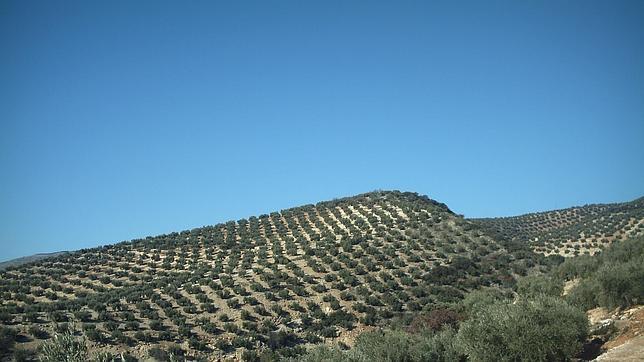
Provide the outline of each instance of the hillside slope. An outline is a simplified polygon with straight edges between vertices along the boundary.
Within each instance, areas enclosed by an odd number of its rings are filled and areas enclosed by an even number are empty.
[[[535,213],[512,217],[469,219],[480,226],[493,237],[500,240],[510,240],[531,245],[534,251],[546,255],[557,254],[565,256],[572,256],[587,252],[592,253],[616,240],[624,240],[631,237],[644,235],[644,196],[631,202],[610,204],[595,204],[545,212]]]
[[[9,260],[0,263],[0,270],[10,267],[16,267],[25,264],[31,263],[40,260],[61,255],[68,252],[64,251],[59,252],[47,253],[41,253],[32,255]]]
[[[374,325],[395,316],[459,299],[465,291],[479,286],[512,282],[514,275],[532,265],[534,254],[516,243],[495,241],[476,225],[453,213],[444,205],[414,193],[372,192],[363,195],[294,208],[256,217],[98,248],[83,250],[0,272],[0,323],[19,331],[21,348],[34,348],[55,331],[73,326],[90,340],[92,350],[131,351],[144,358],[152,346],[176,345],[194,355],[204,351],[216,354],[230,354],[246,349],[284,350],[323,338],[335,338],[361,326]]]

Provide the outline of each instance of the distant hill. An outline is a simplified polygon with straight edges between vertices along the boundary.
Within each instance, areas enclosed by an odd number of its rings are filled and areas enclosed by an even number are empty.
[[[536,252],[548,255],[555,254],[566,256],[571,256],[587,252],[594,253],[602,247],[616,240],[622,240],[632,237],[644,235],[644,196],[631,202],[608,204],[594,204],[551,211],[535,213],[512,217],[469,219],[480,226],[496,239],[517,241],[529,244]]]
[[[68,253],[65,251],[61,251],[63,252],[43,253],[36,254],[29,256],[21,257],[14,259],[2,262],[0,262],[0,270],[3,270],[9,267],[16,267],[25,264],[41,260],[47,258],[54,257]]]
[[[535,263],[533,254],[528,248],[496,241],[474,224],[455,214],[445,205],[415,193],[391,192],[372,192],[366,194],[303,206],[241,220],[60,255],[10,269],[0,274],[0,290],[3,294],[0,316],[26,334],[34,323],[51,333],[61,323],[74,322],[94,344],[92,348],[116,352],[136,348],[144,358],[151,344],[180,343],[192,356],[206,350],[224,355],[243,349],[288,348],[324,338],[343,338],[356,329],[380,324],[391,319],[458,300],[470,289],[486,285],[503,285]]]

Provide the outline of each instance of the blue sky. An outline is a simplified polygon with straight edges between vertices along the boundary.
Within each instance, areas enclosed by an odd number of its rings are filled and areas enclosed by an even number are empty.
[[[402,1],[380,2],[324,1],[58,1],[2,1],[0,7],[0,260],[41,252],[70,250],[207,225],[307,203],[381,189],[413,190],[448,204],[454,211],[473,217],[510,215],[588,203],[625,201],[644,196],[644,1]]]

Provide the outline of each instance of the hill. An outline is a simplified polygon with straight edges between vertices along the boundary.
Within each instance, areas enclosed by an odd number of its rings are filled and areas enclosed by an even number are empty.
[[[10,267],[16,267],[21,265],[30,263],[47,258],[54,257],[66,253],[64,250],[63,252],[43,253],[36,254],[28,256],[9,260],[4,262],[0,262],[0,270]]]
[[[71,329],[90,340],[90,349],[115,352],[129,351],[141,359],[159,351],[155,347],[191,355],[207,352],[213,355],[229,355],[246,350],[272,350],[286,357],[305,343],[331,339],[345,340],[356,331],[460,299],[467,291],[481,286],[512,284],[516,274],[523,274],[540,259],[526,247],[509,239],[497,240],[483,232],[480,223],[468,221],[450,211],[445,205],[414,193],[390,192],[373,192],[367,194],[284,210],[246,219],[71,253],[7,269],[0,273],[0,323],[17,331],[20,348],[34,349],[55,332]]]
[[[623,240],[633,237],[644,235],[644,196],[631,202],[610,204],[594,204],[551,211],[535,213],[512,217],[469,219],[474,223],[480,226],[489,234],[496,239],[529,244],[535,252],[547,255],[553,255],[571,256],[586,253],[593,253],[616,240]]]

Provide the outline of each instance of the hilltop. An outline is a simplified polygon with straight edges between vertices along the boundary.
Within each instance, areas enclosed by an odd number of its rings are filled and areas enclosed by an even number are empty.
[[[535,252],[550,255],[572,256],[588,252],[592,254],[613,242],[639,236],[644,235],[644,196],[631,202],[608,204],[594,204],[544,212],[534,213],[511,217],[470,219],[474,223],[480,226],[489,234],[499,240],[509,240],[529,244]]]
[[[208,351],[225,355],[242,349],[288,348],[326,338],[344,338],[354,330],[380,324],[392,318],[458,300],[470,289],[485,285],[503,285],[512,281],[515,274],[525,272],[535,256],[526,248],[498,241],[482,232],[476,225],[455,214],[445,205],[414,193],[392,192],[373,192],[352,197],[298,207],[236,221],[75,252],[8,269],[0,275],[0,289],[3,294],[0,316],[3,324],[15,326],[25,337],[25,347],[35,347],[41,338],[74,325],[93,343],[91,348],[115,351],[134,350],[143,356],[152,345],[168,346],[174,343],[192,354]]]
[[[444,204],[412,192],[379,191],[287,209],[235,221],[63,254],[0,271],[0,323],[16,331],[20,349],[33,350],[56,333],[70,331],[87,339],[92,352],[126,353],[142,359],[168,352],[178,355],[239,356],[243,351],[276,353],[279,357],[300,354],[303,345],[330,340],[351,345],[360,332],[414,318],[419,314],[455,305],[473,290],[489,286],[508,291],[521,276],[544,270],[555,261],[545,255],[560,254],[566,256],[600,247],[615,240],[642,234],[643,199],[621,204],[587,206],[508,218],[466,219],[452,211]]]

